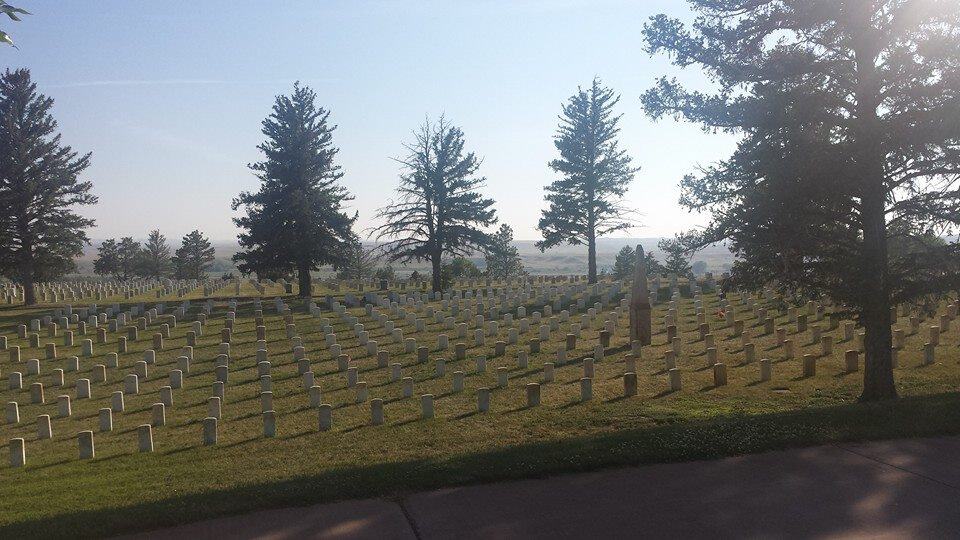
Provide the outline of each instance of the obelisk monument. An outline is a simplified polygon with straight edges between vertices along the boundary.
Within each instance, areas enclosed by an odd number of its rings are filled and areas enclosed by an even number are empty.
[[[642,246],[638,245],[636,249],[637,263],[631,292],[630,315],[630,341],[639,341],[641,345],[646,346],[651,345],[652,326],[650,296],[648,287],[644,252]]]

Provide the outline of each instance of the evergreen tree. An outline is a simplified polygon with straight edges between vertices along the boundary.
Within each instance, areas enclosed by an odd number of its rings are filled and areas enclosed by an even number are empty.
[[[615,279],[620,280],[624,280],[632,277],[636,269],[637,260],[636,255],[636,250],[629,245],[625,245],[616,255],[612,273]]]
[[[300,297],[310,297],[312,293],[311,271],[328,264],[337,265],[342,262],[354,237],[351,228],[357,216],[351,217],[342,211],[343,204],[353,199],[338,182],[344,176],[340,166],[334,163],[339,150],[333,144],[333,133],[336,127],[328,124],[329,112],[315,104],[316,95],[312,89],[295,84],[292,96],[277,96],[271,115],[262,122],[262,132],[268,139],[257,147],[263,152],[265,160],[249,166],[263,184],[257,193],[243,192],[233,202],[233,209],[245,208],[246,216],[233,219],[242,232],[237,236],[242,250],[233,257],[243,273],[282,273],[297,271]]]
[[[663,274],[663,266],[656,258],[652,252],[652,250],[646,250],[645,253],[646,269],[647,275],[651,277],[657,275]]]
[[[380,280],[384,279],[390,281],[394,281],[396,277],[395,269],[390,265],[386,265],[377,269],[374,275],[376,279]]]
[[[619,251],[615,258],[615,264],[612,272],[617,279],[625,279],[632,278],[636,268],[636,259],[635,250],[632,246],[627,245]],[[663,267],[653,254],[651,250],[645,250],[644,256],[647,276],[650,277],[663,273]]]
[[[477,191],[485,183],[485,178],[476,176],[481,161],[471,152],[464,154],[464,136],[462,131],[442,118],[436,124],[424,123],[415,135],[415,142],[406,145],[409,155],[400,162],[404,169],[397,192],[398,200],[379,210],[377,215],[384,223],[373,230],[378,239],[388,239],[380,248],[390,261],[430,261],[432,270],[432,287],[435,292],[443,288],[441,273],[443,255],[463,256],[485,247],[490,243],[489,235],[480,229],[496,222],[493,200],[485,198]]]
[[[139,242],[135,242],[132,237],[123,237],[117,245],[118,265],[116,274],[118,279],[127,280],[138,275],[142,262],[141,246]]]
[[[206,278],[206,272],[215,259],[215,250],[208,239],[204,237],[199,230],[195,230],[183,237],[181,247],[177,249],[172,260],[175,271],[175,277],[179,279],[191,279],[202,280]]]
[[[462,256],[458,256],[447,262],[441,265],[441,284],[443,289],[449,288],[454,280],[461,279],[474,279],[482,277],[483,274],[474,262]]]
[[[55,279],[75,269],[74,259],[83,254],[83,246],[90,243],[85,230],[95,223],[78,215],[74,210],[78,206],[96,204],[97,198],[89,193],[93,185],[88,181],[79,181],[79,175],[88,167],[90,154],[80,156],[69,147],[62,145],[56,122],[50,114],[53,100],[37,92],[28,70],[7,71],[0,78],[0,274],[8,277],[23,286],[26,305],[36,304],[34,283]]]
[[[140,274],[144,277],[158,279],[169,276],[171,269],[171,265],[170,248],[164,236],[158,230],[154,230],[149,233],[148,239],[143,248],[140,258]]]
[[[453,258],[449,263],[444,264],[443,266],[449,269],[450,276],[455,279],[466,278],[477,278],[482,277],[482,273],[476,263],[471,260],[461,256]]]
[[[673,239],[663,238],[658,243],[658,248],[666,255],[662,267],[663,271],[669,274],[675,274],[680,277],[685,277],[689,276],[692,270],[690,263],[689,251],[681,236],[678,236]]]
[[[501,280],[525,274],[522,260],[517,249],[513,244],[513,228],[506,224],[502,224],[497,232],[491,236],[491,240],[486,257],[486,272],[489,277]]]
[[[706,230],[689,238],[694,246],[727,240],[738,260],[733,269],[733,282],[746,289],[774,284],[788,293],[809,296],[824,294],[858,318],[865,328],[864,401],[896,397],[891,360],[891,306],[923,295],[960,287],[960,248],[956,243],[924,246],[921,253],[904,256],[890,252],[889,243],[899,235],[920,236],[928,232],[938,233],[960,224],[960,151],[960,112],[958,66],[960,62],[960,3],[913,0],[765,0],[690,0],[699,15],[692,28],[659,14],[644,29],[649,52],[670,53],[678,66],[700,65],[716,85],[715,92],[691,91],[665,78],[643,96],[644,107],[652,117],[679,117],[740,136],[737,148],[729,158],[684,179],[681,203],[690,208],[710,211],[714,218]]]
[[[98,275],[104,275],[118,278],[120,266],[120,261],[118,245],[115,239],[109,239],[102,242],[98,249],[98,255],[94,262],[94,272]]]
[[[360,242],[355,242],[349,247],[347,256],[344,261],[340,263],[338,267],[337,278],[343,280],[355,280],[359,281],[373,276],[375,271],[378,259],[377,255],[371,250],[366,250]]]
[[[634,213],[620,202],[638,169],[631,166],[631,158],[619,146],[618,140],[620,115],[614,115],[614,108],[620,99],[611,89],[602,86],[600,80],[595,78],[588,90],[579,89],[564,106],[554,143],[561,157],[550,162],[549,167],[561,177],[546,187],[548,208],[544,210],[538,225],[544,239],[536,244],[542,251],[560,244],[588,245],[588,276],[590,284],[597,282],[596,239],[601,236],[631,227],[630,215]]]

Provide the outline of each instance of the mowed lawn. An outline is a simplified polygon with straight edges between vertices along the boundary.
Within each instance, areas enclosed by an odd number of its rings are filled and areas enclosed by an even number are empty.
[[[857,346],[843,340],[842,328],[824,333],[837,338],[832,355],[818,359],[816,377],[801,377],[801,355],[821,353],[809,330],[799,336],[784,312],[776,320],[797,344],[796,359],[783,359],[783,350],[735,296],[731,297],[756,344],[757,357],[774,360],[772,381],[759,382],[759,363],[745,364],[741,342],[716,316],[717,296],[707,294],[705,310],[728,373],[728,385],[715,388],[698,333],[692,298],[680,301],[684,349],[676,364],[682,371],[683,390],[671,392],[664,367],[666,302],[655,306],[653,346],[644,348],[638,364],[638,396],[623,397],[624,355],[629,351],[628,318],[625,312],[603,360],[596,363],[592,401],[579,402],[583,357],[592,356],[603,317],[585,331],[553,382],[542,386],[542,405],[527,409],[524,384],[541,381],[543,362],[554,362],[569,325],[563,322],[525,369],[517,367],[517,353],[537,332],[536,325],[502,356],[494,357],[494,337],[479,347],[473,345],[473,323],[463,340],[429,318],[425,332],[416,332],[397,317],[396,326],[431,349],[429,362],[420,364],[359,308],[350,310],[415,383],[414,398],[402,398],[401,382],[391,382],[390,368],[378,368],[376,357],[365,357],[351,327],[328,310],[323,312],[369,388],[369,397],[385,400],[386,425],[370,426],[370,402],[360,403],[325,346],[320,320],[305,313],[300,300],[287,296],[325,403],[333,405],[333,430],[318,432],[318,416],[303,385],[281,317],[271,299],[282,291],[267,289],[263,305],[278,432],[276,438],[264,438],[251,296],[257,292],[244,286],[231,346],[230,373],[216,447],[202,445],[202,419],[207,416],[207,399],[213,395],[214,363],[228,306],[222,295],[195,349],[191,369],[166,412],[166,426],[154,428],[154,453],[137,452],[137,426],[151,421],[151,405],[157,402],[202,303],[196,291],[190,316],[175,327],[137,395],[125,395],[125,413],[115,413],[113,432],[98,432],[98,409],[110,406],[110,395],[152,344],[153,325],[120,358],[120,368],[108,368],[108,382],[92,384],[92,399],[76,400],[75,380],[88,377],[124,333],[108,334],[108,344],[96,344],[94,358],[81,358],[81,372],[66,372],[64,388],[52,387],[52,369],[65,367],[66,357],[80,354],[82,335],[71,348],[42,331],[39,350],[16,338],[15,324],[50,313],[53,306],[0,308],[0,333],[22,348],[23,363],[15,365],[0,352],[0,400],[20,402],[20,424],[0,426],[0,536],[94,536],[133,531],[268,507],[299,505],[348,498],[384,496],[447,485],[534,476],[616,465],[706,458],[831,441],[960,433],[958,324],[942,335],[934,364],[920,367],[929,321],[923,321],[919,334],[910,334],[906,317],[897,324],[909,332],[895,375],[902,400],[880,404],[857,404],[862,372],[844,374],[844,351]],[[27,466],[18,470],[8,466],[9,439],[25,438]],[[78,431],[94,430],[96,459],[78,460]],[[51,415],[54,439],[38,441],[36,419],[41,414]],[[420,419],[420,394],[434,394],[436,419]],[[477,413],[477,388],[493,388],[490,412]],[[57,417],[57,395],[71,395],[73,411],[69,418]],[[30,383],[44,382],[46,404],[30,404]],[[8,390],[7,377],[14,371],[24,372],[24,390]],[[465,390],[455,393],[452,389],[453,371],[465,372]],[[26,375],[26,359],[41,358],[41,375]],[[460,341],[468,344],[467,359],[455,361],[452,347]],[[509,386],[497,389],[497,367],[509,368]],[[58,344],[58,360],[44,360],[44,343]],[[436,351],[439,333],[450,335],[450,350]],[[477,374],[475,357],[488,355],[486,371]],[[446,359],[446,374],[435,377],[435,359]],[[157,299],[145,296],[120,303],[144,302],[149,309]],[[169,314],[182,300],[166,298]],[[506,340],[507,328],[501,321],[499,339]],[[526,305],[528,316],[542,306]],[[101,309],[115,300],[99,301]]]

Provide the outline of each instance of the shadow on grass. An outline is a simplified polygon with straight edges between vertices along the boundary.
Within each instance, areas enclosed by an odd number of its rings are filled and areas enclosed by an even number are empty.
[[[7,525],[0,530],[1,537],[75,537],[78,530],[89,536],[101,536],[180,524],[192,521],[271,508],[305,505],[349,499],[390,496],[454,485],[473,484],[593,470],[608,467],[699,460],[819,444],[901,437],[918,437],[960,433],[960,393],[947,393],[878,403],[860,403],[750,416],[738,415],[618,431],[596,435],[511,446],[485,452],[387,463],[362,464],[321,471],[316,474],[267,483],[252,482],[224,489],[212,488],[201,493],[169,497],[145,504],[70,512]],[[576,400],[563,407],[577,406]]]

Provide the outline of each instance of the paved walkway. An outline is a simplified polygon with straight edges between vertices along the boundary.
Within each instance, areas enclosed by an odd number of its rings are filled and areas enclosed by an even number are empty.
[[[706,461],[648,466],[440,490],[411,495],[398,502],[379,500],[354,501],[269,511],[213,520],[142,534],[136,538],[272,538],[374,538],[378,539],[561,538],[943,538],[960,536],[960,436],[825,446]]]

